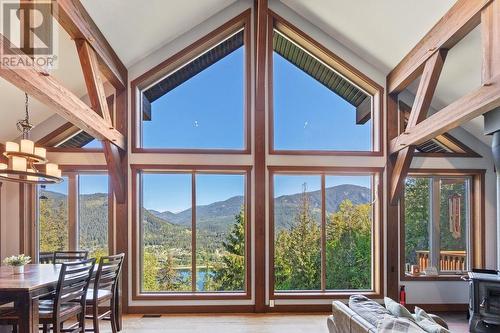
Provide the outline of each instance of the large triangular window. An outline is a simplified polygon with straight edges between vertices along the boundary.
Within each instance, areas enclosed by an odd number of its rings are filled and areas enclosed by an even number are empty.
[[[135,113],[141,117],[137,122],[140,128],[137,147],[144,149],[187,150],[226,150],[243,151],[248,147],[247,133],[247,65],[247,49],[245,42],[247,35],[244,22],[240,26],[232,27],[227,31],[222,32],[218,40],[211,45],[192,46],[167,61],[166,67],[161,70],[168,73],[154,80],[140,89],[138,106],[142,111]]]
[[[379,129],[374,127],[374,115],[379,113],[374,93],[379,93],[372,87],[363,87],[348,77],[349,67],[346,63],[340,69],[325,61],[329,57],[323,52],[323,60],[314,52],[307,49],[305,43],[300,43],[276,26],[272,34],[273,55],[271,59],[272,63],[272,122],[271,153],[279,153],[285,151],[297,151],[326,152],[330,151],[369,152],[378,150],[379,140],[373,133]],[[332,63],[340,60],[332,58]]]

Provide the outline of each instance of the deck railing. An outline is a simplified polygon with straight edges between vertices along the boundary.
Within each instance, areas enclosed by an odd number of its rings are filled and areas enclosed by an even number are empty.
[[[440,268],[439,266],[440,271],[466,271],[466,251],[441,251],[440,254],[439,262]],[[425,270],[430,264],[429,251],[416,251],[419,265],[421,271]]]

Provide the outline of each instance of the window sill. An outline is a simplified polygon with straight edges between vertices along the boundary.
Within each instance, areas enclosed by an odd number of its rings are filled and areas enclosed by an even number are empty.
[[[283,292],[276,292],[270,296],[270,299],[330,299],[333,297],[337,299],[347,299],[353,295],[363,295],[368,297],[377,299],[383,297],[382,293],[374,292],[376,291],[362,290],[357,291],[355,290],[351,290],[347,291],[328,291],[324,292],[318,291],[301,291],[293,292],[295,291]]]
[[[461,277],[465,275],[465,273],[463,274],[442,274],[435,276],[428,276],[421,274],[423,275],[416,276],[408,274],[403,274],[405,275],[401,277],[401,281],[462,281]]]
[[[137,295],[133,295],[132,299],[135,300],[218,300],[251,299],[251,295],[245,292],[221,292],[213,293],[215,292],[207,293],[200,292],[194,293],[160,293],[141,293]]]

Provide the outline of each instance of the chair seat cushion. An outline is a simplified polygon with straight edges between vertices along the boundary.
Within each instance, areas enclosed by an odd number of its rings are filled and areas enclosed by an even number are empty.
[[[104,300],[111,299],[112,295],[111,291],[109,290],[102,289],[98,289],[97,300],[102,301],[100,300]],[[88,289],[86,297],[87,302],[93,302],[94,300],[94,289]]]
[[[54,307],[54,302],[51,300],[43,300],[45,301],[40,301],[39,306],[39,315],[40,319],[51,319],[53,315]],[[64,317],[69,315],[73,315],[81,312],[82,308],[79,303],[69,304],[71,303],[66,303],[61,306],[60,311],[60,317]]]
[[[5,319],[11,319],[16,317],[17,315],[16,311],[13,307],[7,306],[4,306],[0,307],[0,320]]]

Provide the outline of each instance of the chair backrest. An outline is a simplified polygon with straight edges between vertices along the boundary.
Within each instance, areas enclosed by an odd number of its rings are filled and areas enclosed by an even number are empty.
[[[54,310],[54,317],[59,316],[61,306],[69,303],[74,304],[79,302],[82,307],[82,311],[84,311],[85,307],[86,294],[92,277],[95,263],[95,258],[86,260],[73,262],[63,263],[61,269],[55,293]]]
[[[104,256],[100,258],[99,265],[95,276],[94,285],[94,299],[97,299],[98,289],[108,289],[115,293],[117,286],[117,282],[120,275],[125,254],[121,253],[116,255],[108,256]]]
[[[77,261],[87,260],[88,256],[88,251],[55,251],[53,257],[53,263],[56,264],[60,264],[68,262]]]
[[[42,264],[49,264],[53,262],[54,256],[54,252],[40,252],[39,255],[39,263]]]

